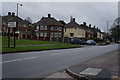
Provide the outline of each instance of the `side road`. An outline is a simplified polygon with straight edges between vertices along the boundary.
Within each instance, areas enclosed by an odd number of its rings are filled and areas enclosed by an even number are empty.
[[[64,71],[55,73],[51,75],[46,77],[46,78],[67,78],[71,78],[70,75],[71,76],[77,79],[82,80],[83,78],[87,78],[84,80],[92,80],[90,79],[96,80],[98,78],[100,79],[107,78],[106,80],[108,79],[119,80],[118,78],[120,77],[118,70],[119,70],[118,67],[119,69],[118,64],[118,55],[119,55],[118,51],[113,51],[113,52],[97,57],[86,61],[76,65],[72,66],[71,66],[68,68],[67,69],[65,74],[65,72]],[[66,72],[69,75],[67,75],[67,77],[66,77]]]

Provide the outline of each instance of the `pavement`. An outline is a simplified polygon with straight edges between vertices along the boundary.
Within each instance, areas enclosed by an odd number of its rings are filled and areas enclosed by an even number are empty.
[[[118,51],[112,51],[112,52],[105,54],[101,56],[95,57],[97,58],[93,58],[89,60],[88,60],[76,65],[71,66],[67,68],[66,73],[64,71],[62,72],[58,72],[51,75],[45,78],[71,78],[71,77],[75,79],[84,80],[104,80],[102,79],[107,80],[120,80],[120,75],[118,73],[119,68],[118,65]],[[66,74],[70,74],[66,76],[65,76]]]
[[[99,46],[91,46],[79,48],[70,49],[52,50],[44,51],[26,52],[17,53],[9,54],[2,54],[2,62],[0,62],[1,65],[2,63],[2,77],[5,78],[44,78],[48,76],[57,72],[65,70],[68,67],[72,65],[75,65],[85,61],[105,54],[118,49],[118,44],[111,44],[113,45]]]

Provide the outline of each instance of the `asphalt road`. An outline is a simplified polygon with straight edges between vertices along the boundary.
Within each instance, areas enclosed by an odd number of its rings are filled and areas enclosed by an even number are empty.
[[[2,62],[0,62],[1,65],[2,63],[2,77],[5,78],[43,78],[58,71],[59,71],[63,70],[72,65],[74,65],[89,59],[105,54],[118,49],[118,44],[111,44],[113,45],[101,46],[89,46],[81,48],[68,49],[56,50],[43,51],[31,52],[24,52],[20,53],[4,54],[2,56]]]

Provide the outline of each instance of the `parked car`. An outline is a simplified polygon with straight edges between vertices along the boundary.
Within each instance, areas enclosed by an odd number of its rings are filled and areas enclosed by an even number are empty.
[[[110,40],[105,39],[101,39],[97,41],[97,43],[102,44],[110,44],[111,43]]]
[[[85,42],[78,38],[74,38],[76,39],[71,39],[70,42],[72,44],[77,44],[84,45],[85,43]]]
[[[87,39],[86,44],[91,45],[96,45],[96,42],[93,40],[88,40]]]

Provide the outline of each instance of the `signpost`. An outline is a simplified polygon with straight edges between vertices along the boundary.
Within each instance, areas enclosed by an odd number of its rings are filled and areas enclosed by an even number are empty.
[[[8,22],[8,47],[10,47],[10,28],[13,28],[14,32],[14,49],[16,46],[15,34],[16,22]]]

